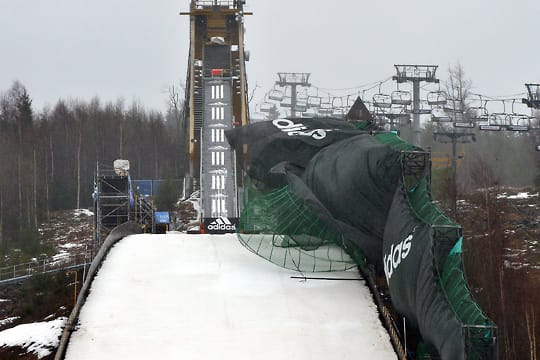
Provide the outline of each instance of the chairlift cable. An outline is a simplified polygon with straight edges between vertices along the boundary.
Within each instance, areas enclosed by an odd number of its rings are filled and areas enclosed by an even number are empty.
[[[388,78],[382,80],[378,80],[374,82],[358,86],[345,88],[325,88],[313,86],[314,87],[321,90],[332,91],[339,91],[352,90],[366,88],[374,85],[377,86],[380,84],[385,83],[392,79],[392,77],[388,77]]]

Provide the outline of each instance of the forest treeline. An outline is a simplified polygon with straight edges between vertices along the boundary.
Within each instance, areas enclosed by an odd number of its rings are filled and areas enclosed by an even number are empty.
[[[121,158],[130,160],[132,178],[139,179],[179,178],[183,176],[183,160],[180,135],[180,115],[177,107],[164,114],[147,110],[139,104],[125,105],[123,101],[102,103],[97,97],[89,101],[73,100],[60,100],[52,107],[37,111],[32,106],[31,95],[21,82],[15,82],[10,89],[0,93],[0,247],[4,249],[23,244],[27,239],[36,235],[39,223],[48,218],[51,211],[62,209],[85,208],[92,206],[91,194],[94,186],[94,176],[97,163],[112,166],[114,160]]]

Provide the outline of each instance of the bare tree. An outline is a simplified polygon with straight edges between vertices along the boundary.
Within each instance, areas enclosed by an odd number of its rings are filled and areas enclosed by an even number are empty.
[[[468,113],[468,101],[471,96],[472,81],[466,78],[463,66],[459,62],[448,68],[448,79],[445,83],[445,87],[450,105],[456,110],[464,113]]]
[[[538,360],[537,351],[537,346],[536,327],[537,323],[536,321],[535,310],[534,306],[529,307],[531,308],[526,309],[525,313],[526,319],[527,337],[528,336],[529,343],[530,359],[533,360]]]
[[[171,85],[168,90],[168,111],[166,119],[169,122],[173,121],[175,126],[173,139],[176,146],[175,151],[180,155],[183,151],[184,145],[183,141],[184,136],[183,131],[185,131],[182,125],[184,116],[183,111],[184,103],[182,99],[182,93],[186,92],[182,85]],[[178,155],[178,159],[175,163],[176,174],[184,173],[184,158]]]
[[[256,82],[254,87],[251,92],[248,99],[248,105],[251,104],[252,101],[258,88],[261,88],[261,86]]]
[[[445,84],[446,90],[448,97],[449,105],[453,108],[453,112],[452,116],[456,117],[455,121],[462,122],[467,121],[468,106],[467,104],[470,94],[470,90],[472,85],[471,81],[466,79],[464,69],[458,61],[454,66],[450,66],[448,70],[449,77]],[[458,136],[455,134],[457,130],[453,129],[452,143],[451,153],[452,165],[450,194],[453,217],[457,217],[457,191],[458,187],[457,180],[457,146]]]

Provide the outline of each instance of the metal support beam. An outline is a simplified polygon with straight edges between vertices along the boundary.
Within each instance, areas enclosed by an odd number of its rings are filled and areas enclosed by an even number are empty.
[[[472,141],[476,141],[476,136],[474,133],[462,132],[458,132],[454,131],[444,132],[434,132],[434,137],[435,141],[442,143],[448,143],[452,144],[451,172],[452,190],[452,216],[455,218],[457,214],[457,162],[458,158],[457,151],[457,143],[469,143]]]

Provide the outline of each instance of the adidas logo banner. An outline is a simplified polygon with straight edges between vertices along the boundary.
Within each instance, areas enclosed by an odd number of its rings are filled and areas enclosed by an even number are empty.
[[[216,218],[204,218],[204,227],[205,233],[210,234],[216,234],[235,233],[239,224],[239,218],[221,217]]]

